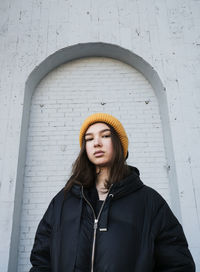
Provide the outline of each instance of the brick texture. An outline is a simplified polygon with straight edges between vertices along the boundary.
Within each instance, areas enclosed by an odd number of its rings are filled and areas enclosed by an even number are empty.
[[[200,270],[200,182],[200,154],[199,150],[200,142],[200,56],[199,52],[200,44],[200,0],[169,0],[165,1],[153,0],[84,1],[78,0],[22,0],[20,1],[0,1],[0,242],[0,271],[8,271],[9,259],[16,268],[15,257],[9,251],[14,248],[11,239],[12,232],[18,224],[14,221],[17,216],[14,212],[16,188],[20,188],[17,182],[20,135],[25,84],[29,75],[41,62],[60,49],[80,43],[100,42],[113,44],[129,50],[148,62],[157,72],[166,90],[166,106],[169,111],[169,128],[171,133],[177,188],[177,200],[180,204],[181,222],[197,266],[197,271]],[[157,189],[169,200],[166,174],[164,168],[165,162],[157,102],[149,85],[137,72],[130,68],[131,76],[114,73],[108,75],[107,69],[102,68],[100,64],[91,67],[87,65],[78,69],[79,76],[75,76],[74,72],[64,74],[65,81],[55,79],[62,75],[62,67],[50,74],[40,85],[33,98],[32,104],[25,178],[21,235],[32,232],[30,243],[31,248],[33,236],[40,215],[34,216],[35,220],[30,228],[25,224],[26,216],[32,210],[25,212],[25,204],[32,206],[28,201],[35,199],[34,206],[43,213],[50,199],[58,189],[62,187],[70,171],[71,163],[78,152],[77,133],[82,120],[90,113],[101,110],[113,113],[124,123],[130,138],[130,162],[140,168],[143,180]],[[26,262],[19,268],[28,271],[29,264],[24,256],[28,253],[27,246],[23,245],[21,237],[19,262]],[[95,83],[100,74],[104,78],[99,85]],[[91,79],[83,73],[90,68]],[[74,62],[68,69],[73,71]],[[141,122],[142,117],[149,122]],[[44,190],[48,183],[48,193]],[[112,84],[118,81],[114,88]],[[119,71],[125,71],[125,67]]]

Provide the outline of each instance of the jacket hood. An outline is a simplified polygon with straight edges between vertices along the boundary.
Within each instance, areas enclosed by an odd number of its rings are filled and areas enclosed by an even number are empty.
[[[130,175],[118,182],[114,183],[110,189],[109,195],[110,194],[111,194],[113,199],[121,198],[122,197],[131,193],[138,190],[144,186],[143,182],[140,179],[140,174],[139,170],[135,167],[131,166],[128,167],[132,170],[131,171]],[[81,186],[76,184],[72,186],[71,191],[76,197],[81,198]]]
[[[136,167],[130,166],[129,166],[131,171],[130,175],[120,181],[113,184],[111,186],[109,190],[109,193],[106,198],[105,203],[103,210],[101,214],[101,219],[99,223],[99,228],[100,232],[102,230],[107,231],[108,229],[108,222],[110,206],[111,202],[115,200],[116,199],[118,199],[135,192],[143,187],[144,185],[140,179],[139,175],[140,175],[139,171]],[[87,199],[91,201],[91,199],[89,196],[92,190],[96,189],[95,185],[91,188],[86,189],[81,186],[76,184],[72,186],[71,191],[75,196],[81,199],[81,203],[82,208],[81,209],[83,208],[83,194],[87,196]],[[98,193],[97,196],[98,198]]]
[[[128,167],[132,170],[131,171],[130,175],[120,181],[115,183],[112,187],[110,191],[110,194],[112,194],[114,199],[120,198],[124,196],[134,192],[138,190],[144,186],[144,185],[140,179],[140,175],[139,171],[136,167],[130,166]]]

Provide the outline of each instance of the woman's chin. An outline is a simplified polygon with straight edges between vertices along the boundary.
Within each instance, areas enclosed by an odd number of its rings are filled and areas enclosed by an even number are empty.
[[[110,163],[108,162],[102,161],[98,161],[97,163],[97,161],[94,163],[96,167],[102,167],[100,168],[105,167],[110,167]]]

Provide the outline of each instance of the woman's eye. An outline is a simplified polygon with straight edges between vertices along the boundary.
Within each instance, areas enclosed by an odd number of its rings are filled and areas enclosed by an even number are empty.
[[[94,138],[88,138],[86,139],[84,140],[86,141],[90,141]]]
[[[106,135],[103,135],[103,138],[107,138],[111,136],[110,134]]]

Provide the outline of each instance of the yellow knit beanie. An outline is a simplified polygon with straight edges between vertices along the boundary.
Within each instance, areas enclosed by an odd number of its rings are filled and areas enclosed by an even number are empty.
[[[119,120],[113,116],[109,114],[105,113],[95,113],[86,118],[81,127],[79,136],[80,148],[82,145],[83,138],[85,134],[85,133],[89,126],[95,123],[100,122],[106,123],[112,126],[117,133],[120,139],[123,149],[124,153],[124,157],[126,158],[128,149],[128,138],[124,128]]]

